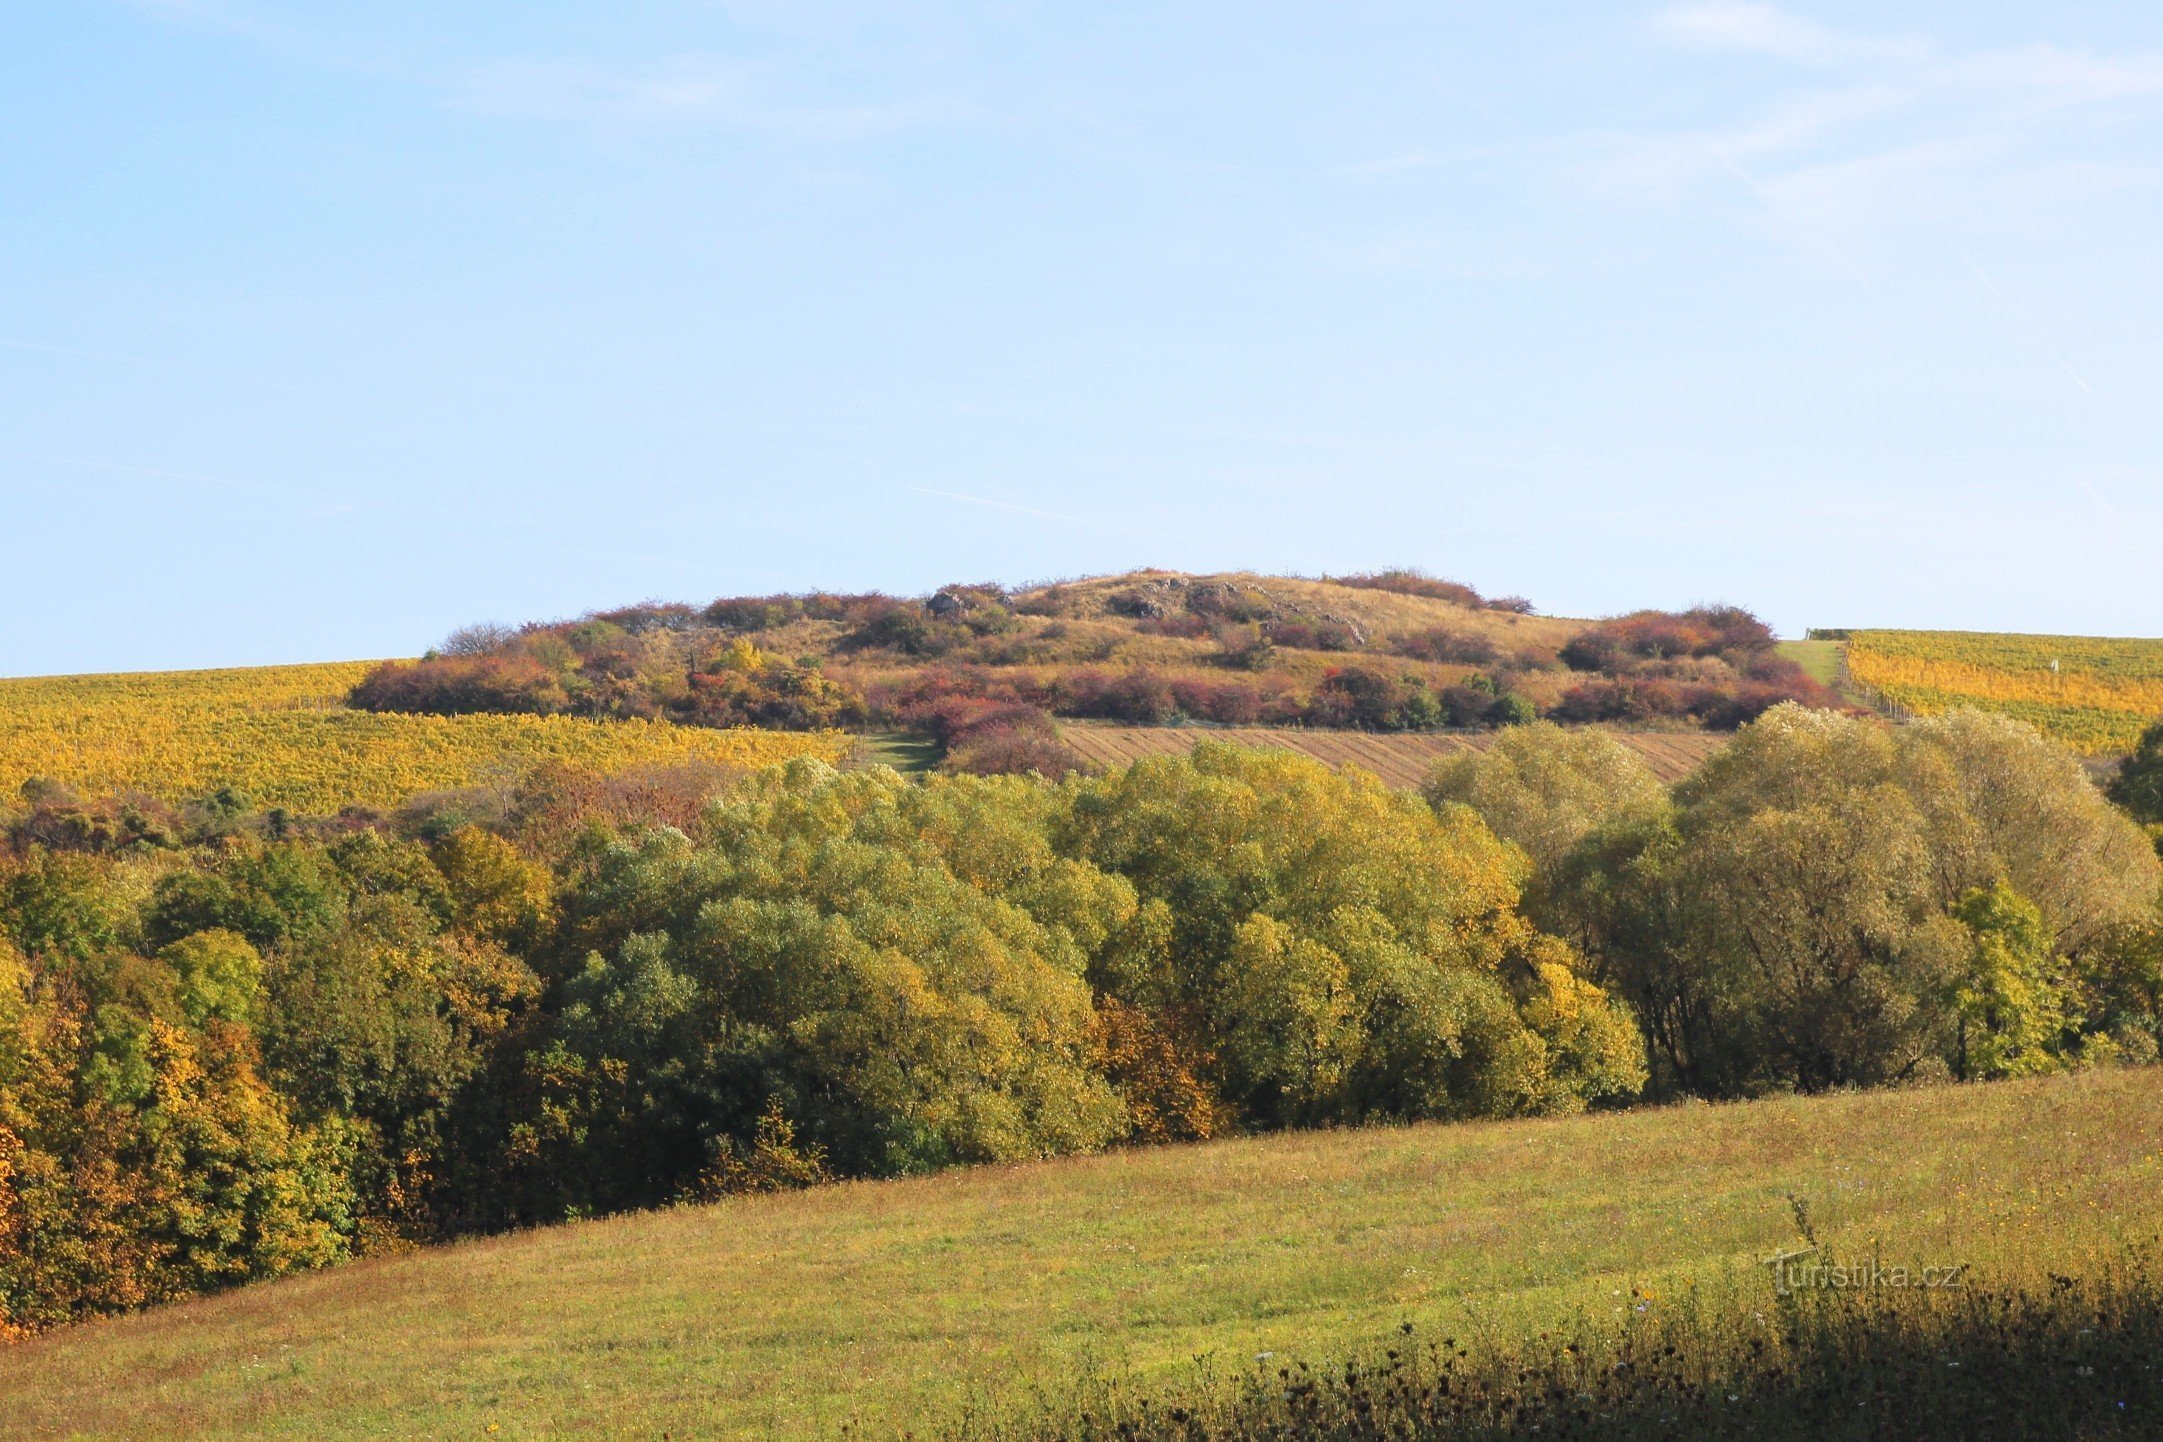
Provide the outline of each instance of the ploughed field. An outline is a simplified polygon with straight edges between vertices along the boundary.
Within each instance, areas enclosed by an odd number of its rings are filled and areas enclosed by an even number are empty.
[[[1988,1085],[1827,1095],[1550,1120],[1277,1135],[757,1197],[587,1222],[359,1263],[43,1336],[0,1351],[0,1435],[398,1436],[779,1435],[934,1433],[962,1418],[1051,1404],[1092,1376],[1177,1389],[1207,1370],[1238,1375],[1261,1353],[1320,1360],[1386,1344],[1401,1323],[1475,1344],[1686,1308],[1715,1329],[1763,1326],[1776,1309],[1764,1258],[1798,1245],[1799,1213],[1828,1248],[1913,1266],[1964,1265],[1978,1286],[2033,1282],[2051,1268],[2077,1272],[2163,1224],[2163,1094],[2150,1071],[2126,1070]]]
[[[1393,787],[1418,788],[1437,761],[1467,751],[1486,750],[1499,734],[1494,732],[1435,732],[1389,733],[1272,727],[1155,727],[1069,722],[1060,727],[1060,740],[1088,761],[1107,768],[1123,766],[1150,755],[1185,754],[1201,739],[1213,739],[1248,747],[1278,747],[1333,765],[1357,765]],[[1703,732],[1615,732],[1616,739],[1643,757],[1663,782],[1671,783],[1690,773],[1726,741],[1725,735]]]

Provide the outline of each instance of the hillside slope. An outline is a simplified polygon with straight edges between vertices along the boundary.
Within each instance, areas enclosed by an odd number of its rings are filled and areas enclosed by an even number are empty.
[[[825,1435],[852,1418],[874,1434],[949,1417],[972,1400],[1097,1370],[1179,1375],[1200,1355],[1232,1371],[1263,1350],[1318,1357],[1374,1341],[1404,1318],[1509,1337],[1574,1313],[1615,1311],[1633,1283],[1663,1298],[1685,1277],[1762,1286],[1757,1261],[1794,1241],[1792,1194],[1805,1200],[1823,1237],[1901,1257],[1970,1262],[1982,1277],[2156,1231],[2163,1212],[2163,1097],[2152,1073],[2126,1070],[2031,1083],[1832,1096],[1532,1122],[1278,1136],[813,1191],[580,1224],[355,1265],[64,1332],[0,1351],[0,1434],[296,1436]]]

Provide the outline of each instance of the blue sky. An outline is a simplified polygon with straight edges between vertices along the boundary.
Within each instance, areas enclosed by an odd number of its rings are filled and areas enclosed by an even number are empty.
[[[1335,4],[489,3],[48,0],[10,5],[0,72],[0,573],[0,673],[409,655],[461,622],[558,616],[641,598],[1042,578],[1147,565],[1326,572],[1409,562],[1570,615],[1722,598],[1753,606],[1781,628],[1874,623],[2163,635],[2163,11],[2151,4]]]

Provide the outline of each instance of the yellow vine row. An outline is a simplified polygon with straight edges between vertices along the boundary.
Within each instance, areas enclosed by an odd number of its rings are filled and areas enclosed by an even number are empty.
[[[0,795],[11,798],[29,777],[50,778],[90,795],[137,791],[176,801],[231,785],[257,804],[322,815],[347,806],[390,807],[419,792],[483,784],[551,760],[607,773],[637,766],[713,762],[754,768],[806,754],[839,761],[846,739],[838,735],[683,727],[660,721],[605,721],[566,717],[479,715],[451,717],[374,714],[344,709],[341,698],[372,662],[212,671],[125,674],[0,680]]]

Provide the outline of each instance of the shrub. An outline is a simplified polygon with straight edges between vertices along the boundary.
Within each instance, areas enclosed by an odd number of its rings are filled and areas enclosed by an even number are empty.
[[[559,676],[528,655],[491,653],[473,656],[448,656],[413,663],[387,662],[373,670],[350,691],[347,703],[360,710],[445,715],[496,713],[549,715],[565,710],[570,700]]]
[[[1376,572],[1325,578],[1337,584],[1355,588],[1379,590],[1442,600],[1473,608],[1482,607],[1485,603],[1479,592],[1470,586],[1433,577],[1415,568],[1399,567]]]
[[[1420,631],[1392,636],[1388,644],[1391,653],[1405,657],[1446,664],[1484,665],[1495,661],[1500,653],[1495,644],[1487,638],[1438,626]]]
[[[1275,646],[1324,651],[1344,651],[1358,649],[1364,642],[1358,630],[1346,622],[1325,618],[1272,619],[1261,626],[1261,633]]]
[[[974,702],[965,709],[951,704],[931,722],[934,734],[947,750],[940,769],[957,773],[985,775],[1036,773],[1057,781],[1072,772],[1092,769],[1085,760],[1060,740],[1049,715],[1040,708],[1021,703]]]
[[[1649,660],[1680,657],[1718,657],[1740,663],[1770,650],[1777,641],[1771,629],[1745,609],[1731,606],[1700,606],[1683,612],[1643,611],[1601,622],[1572,638],[1561,650],[1561,660],[1574,669],[1621,675]]]

